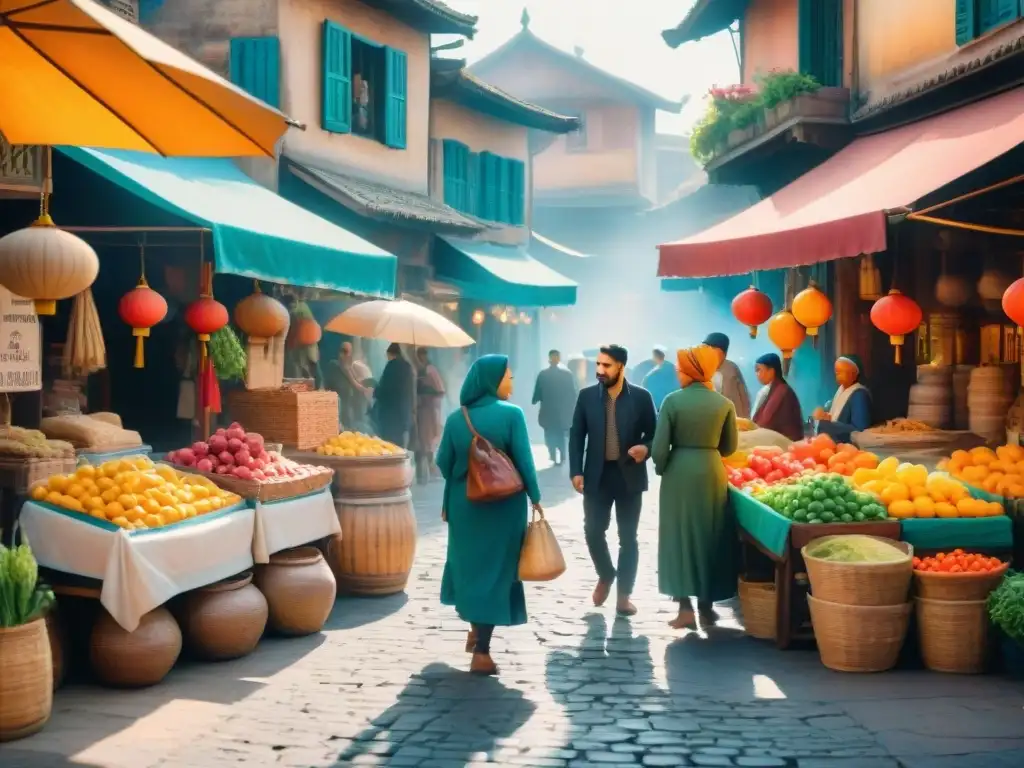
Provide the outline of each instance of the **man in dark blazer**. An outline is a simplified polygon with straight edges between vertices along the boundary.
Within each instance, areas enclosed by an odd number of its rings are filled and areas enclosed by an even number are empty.
[[[584,496],[585,537],[599,580],[593,594],[594,606],[602,606],[609,596],[612,584],[617,581],[617,612],[629,617],[637,612],[630,598],[635,582],[639,557],[637,535],[643,493],[648,487],[646,463],[656,427],[656,412],[652,397],[647,390],[626,381],[625,368],[628,358],[627,349],[617,345],[601,347],[597,360],[597,384],[582,389],[578,396],[570,432],[569,459],[573,487]],[[619,540],[618,566],[613,564],[606,537],[614,504]]]

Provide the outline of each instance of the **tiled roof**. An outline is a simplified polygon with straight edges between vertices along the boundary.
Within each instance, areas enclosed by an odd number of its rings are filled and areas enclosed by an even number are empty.
[[[290,161],[292,172],[299,177],[358,213],[374,218],[425,225],[429,228],[468,233],[480,232],[487,229],[487,225],[425,195],[395,189],[382,184],[331,171],[327,171]]]
[[[743,14],[747,0],[698,0],[676,28],[663,30],[662,36],[668,46],[674,49],[687,42],[698,40],[726,29]]]
[[[987,45],[970,45],[924,71],[918,72],[911,85],[894,89],[882,97],[870,101],[851,115],[854,122],[872,117],[886,110],[940,88],[960,78],[985,68],[1009,57],[1024,53],[1024,29],[1015,26],[1006,30],[1010,35],[994,35]]]
[[[367,4],[385,11],[425,32],[436,34],[458,34],[472,39],[475,33],[478,17],[457,11],[440,0],[363,0]]]

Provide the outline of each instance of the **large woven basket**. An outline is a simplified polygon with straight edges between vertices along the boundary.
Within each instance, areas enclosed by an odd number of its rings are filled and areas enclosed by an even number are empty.
[[[958,601],[936,600],[918,597],[915,602],[921,654],[926,667],[931,670],[952,673],[975,674],[985,671],[988,646],[988,631],[989,623],[986,600]]]
[[[985,600],[998,585],[1009,568],[1009,563],[1005,563],[1002,567],[994,571],[981,573],[934,573],[914,570],[915,593],[919,597],[931,600],[954,601],[970,601]]]
[[[890,669],[895,665],[906,636],[912,605],[908,602],[901,605],[879,606],[845,605],[826,601],[807,595],[815,635],[822,663],[830,669],[846,672],[878,672]]]
[[[328,486],[333,478],[333,470],[327,469],[315,475],[272,482],[262,482],[255,480],[248,480],[225,474],[208,473],[196,471],[194,467],[176,467],[182,471],[202,475],[213,481],[218,487],[238,495],[245,499],[254,499],[263,502],[270,502],[299,496],[319,490]]]
[[[72,457],[41,459],[37,458],[18,459],[11,457],[2,457],[0,461],[0,487],[12,490],[17,494],[25,494],[36,484],[56,474],[68,474],[75,471],[76,465],[76,459]]]
[[[0,628],[0,742],[10,741],[28,736],[41,730],[51,716],[53,696],[53,671],[46,625],[44,619],[38,619],[27,624],[8,628]]]
[[[774,583],[768,582],[752,582],[740,578],[738,582],[738,593],[745,634],[755,638],[769,640],[774,640],[777,635],[777,594]]]
[[[821,601],[857,606],[884,606],[901,605],[907,603],[913,571],[913,547],[908,543],[877,537],[870,537],[897,547],[905,552],[907,556],[905,560],[889,563],[853,562],[834,562],[813,557],[808,554],[808,545],[802,548],[801,553],[804,559],[813,595]],[[813,542],[815,546],[833,537],[821,537]]]
[[[261,433],[267,442],[279,442],[288,447],[300,450],[311,450],[322,444],[329,438],[337,436],[339,431],[338,402],[337,393],[331,391],[297,392],[284,389],[271,390],[241,390],[233,392],[227,397],[231,417],[243,424],[248,431]]]

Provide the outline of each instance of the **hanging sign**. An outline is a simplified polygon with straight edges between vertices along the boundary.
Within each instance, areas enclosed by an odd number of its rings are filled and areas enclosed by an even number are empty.
[[[42,147],[34,145],[11,145],[0,134],[0,190],[17,193],[38,194],[42,191],[44,180],[44,168]]]
[[[20,392],[37,391],[42,388],[41,330],[32,300],[15,296],[0,285],[0,392]]]

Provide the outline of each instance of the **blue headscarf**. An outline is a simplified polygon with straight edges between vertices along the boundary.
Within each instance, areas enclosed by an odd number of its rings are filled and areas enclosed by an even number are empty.
[[[467,374],[460,392],[460,404],[467,407],[486,403],[497,399],[497,391],[508,367],[508,356],[499,354],[490,354],[479,357],[473,364]]]
[[[783,368],[780,357],[774,353],[767,353],[755,359],[756,364],[764,366],[771,369],[775,372],[775,377],[777,381],[784,381]]]

